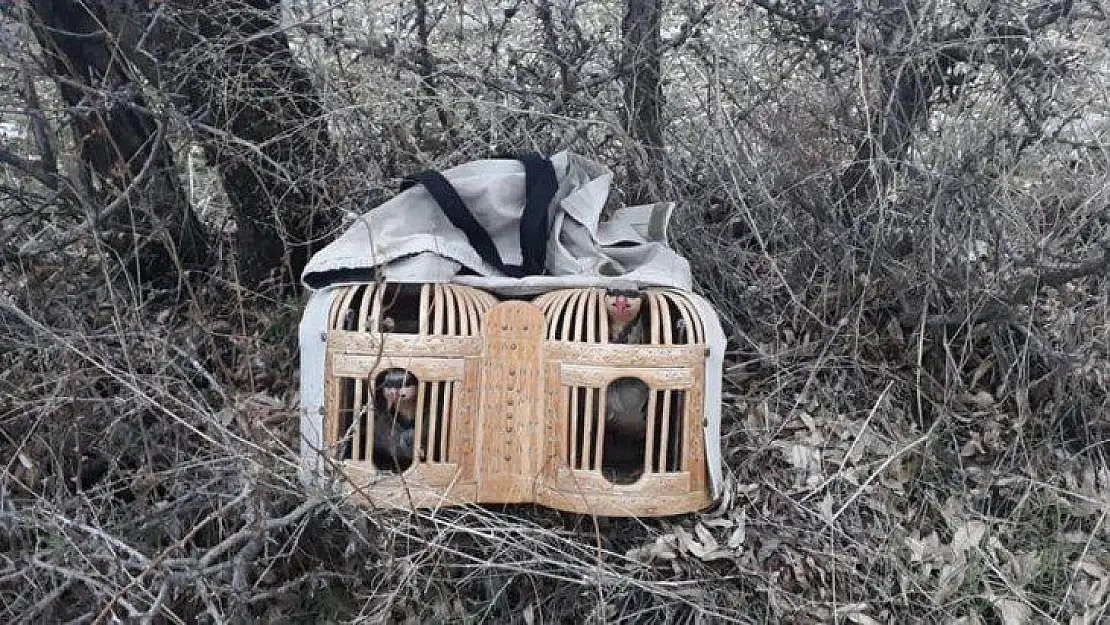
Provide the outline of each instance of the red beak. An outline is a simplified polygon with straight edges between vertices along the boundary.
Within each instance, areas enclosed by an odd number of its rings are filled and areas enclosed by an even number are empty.
[[[615,309],[619,312],[624,312],[630,308],[628,301],[626,296],[621,295],[616,297],[614,304]]]

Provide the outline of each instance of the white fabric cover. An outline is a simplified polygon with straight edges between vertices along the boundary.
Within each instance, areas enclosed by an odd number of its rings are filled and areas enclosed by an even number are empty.
[[[710,302],[691,293],[692,281],[688,262],[665,243],[673,202],[613,209],[608,219],[602,220],[613,174],[601,164],[570,152],[561,152],[551,157],[559,187],[548,213],[549,233],[546,255],[547,275],[511,278],[485,263],[460,231],[451,224],[422,185],[414,186],[359,217],[345,233],[312,257],[302,275],[307,284],[333,270],[377,269],[388,282],[451,282],[480,288],[505,297],[529,296],[556,289],[636,283],[641,286],[673,287],[688,293],[696,304],[706,328],[709,351],[706,374],[705,413],[706,451],[713,497],[719,496],[722,478],[719,436],[722,374],[725,338]],[[519,220],[525,204],[525,167],[518,160],[492,159],[470,162],[441,172],[491,237],[505,264],[520,265]],[[306,471],[316,467],[316,451],[322,443],[324,348],[323,336],[334,291],[331,287],[350,283],[335,281],[314,292],[301,321],[302,453]],[[458,275],[464,267],[478,275]]]
[[[645,285],[670,286],[685,290],[692,288],[689,264],[666,245],[666,228],[674,203],[663,203],[618,209],[609,220],[601,221],[613,175],[597,162],[563,151],[551,158],[560,185],[548,214],[549,233],[546,258],[548,275],[611,278],[635,281]],[[386,280],[401,282],[431,282],[452,280],[463,266],[484,277],[503,275],[483,261],[462,232],[452,225],[423,186],[417,184],[363,215],[342,235],[311,258],[302,276],[307,280],[327,270],[381,268]],[[519,219],[525,205],[525,168],[518,160],[490,159],[470,162],[441,172],[488,233],[506,264],[520,265]]]

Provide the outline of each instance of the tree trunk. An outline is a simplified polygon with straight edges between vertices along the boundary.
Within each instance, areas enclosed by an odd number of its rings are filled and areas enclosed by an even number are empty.
[[[868,130],[856,145],[854,160],[839,178],[836,196],[847,206],[861,206],[884,193],[898,164],[905,159],[913,142],[915,131],[927,120],[935,92],[945,85],[946,74],[955,61],[938,46],[925,55],[921,55],[920,42],[913,39],[920,36],[914,29],[919,6],[912,0],[883,0],[884,10],[878,23],[882,33],[880,49],[882,56],[878,59],[879,87],[872,116],[868,121]],[[853,221],[850,208],[842,215],[847,223]]]
[[[160,64],[146,69],[166,92],[179,96],[178,104],[192,120],[208,126],[199,130],[202,143],[218,167],[237,225],[237,265],[243,286],[258,288],[276,276],[282,283],[297,283],[307,260],[334,223],[328,211],[331,204],[325,181],[336,160],[318,94],[307,72],[296,63],[279,22],[280,3],[272,0],[205,2],[198,0],[172,0],[146,37]]]
[[[629,119],[628,128],[631,136],[651,151],[662,149],[663,144],[661,111],[663,99],[661,83],[661,39],[660,30],[663,6],[663,0],[627,0],[622,25],[623,46],[621,63],[623,72],[625,100]]]
[[[124,259],[130,273],[141,282],[169,283],[177,279],[177,262],[188,269],[204,267],[210,253],[202,225],[192,209],[175,170],[173,158],[163,131],[148,109],[140,87],[128,73],[109,34],[103,30],[105,14],[103,5],[90,1],[77,3],[61,0],[35,0],[30,4],[34,12],[31,26],[66,103],[87,180],[91,181],[92,206],[111,209],[93,217],[113,250]]]
[[[663,154],[661,62],[661,25],[663,0],[626,0],[622,29],[623,42],[621,63],[626,111],[628,117],[627,130],[634,141],[628,152],[630,173],[634,179],[629,181],[630,203],[651,202],[657,186],[653,178]]]

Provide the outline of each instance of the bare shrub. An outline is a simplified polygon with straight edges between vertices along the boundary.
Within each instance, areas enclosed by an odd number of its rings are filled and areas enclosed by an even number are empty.
[[[625,94],[632,73],[619,4],[565,1],[292,3],[279,15],[276,3],[92,2],[86,40],[106,52],[70,98],[33,21],[60,5],[43,1],[3,11],[0,172],[0,613],[9,622],[385,621],[392,622],[1099,622],[1107,615],[1110,406],[1107,169],[1108,67],[1106,15],[1092,3],[665,2],[658,40],[662,100],[632,129]],[[691,262],[699,291],[718,305],[730,336],[723,438],[728,470],[724,498],[704,514],[661,520],[597,519],[529,507],[480,506],[402,514],[361,507],[327,492],[306,493],[298,479],[296,330],[302,299],[288,288],[300,252],[321,242],[297,221],[316,210],[326,231],[391,196],[402,176],[503,151],[579,152],[613,166],[618,201],[647,197],[678,202],[671,238]],[[165,241],[141,159],[116,170],[89,162],[75,114],[112,121],[117,110],[146,116],[166,150],[158,175],[179,185],[212,245],[203,269],[151,284],[127,270],[127,256],[102,241]],[[243,219],[277,238],[277,263],[241,272]],[[307,82],[264,81],[255,72],[274,59]],[[276,130],[235,125],[261,110],[284,112]],[[159,23],[190,42],[151,38]],[[174,268],[189,267],[170,245]]]

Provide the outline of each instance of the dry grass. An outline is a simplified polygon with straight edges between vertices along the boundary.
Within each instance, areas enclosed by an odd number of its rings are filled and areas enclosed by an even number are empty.
[[[6,622],[602,622],[790,622],[1099,623],[1110,617],[1110,283],[1097,267],[1108,250],[1107,142],[1095,134],[1084,149],[1045,138],[1015,156],[997,138],[1012,125],[1002,92],[987,85],[940,109],[890,190],[842,223],[828,193],[851,151],[852,104],[864,100],[853,77],[829,81],[743,10],[716,12],[717,49],[696,40],[669,59],[667,156],[641,163],[620,129],[618,85],[609,82],[553,100],[549,86],[558,76],[527,8],[499,36],[517,46],[512,66],[487,53],[490,33],[448,11],[436,32],[444,67],[434,94],[423,93],[400,52],[376,59],[361,37],[390,23],[348,21],[347,45],[328,47],[311,26],[333,27],[325,11],[293,29],[302,61],[319,77],[344,167],[335,173],[334,187],[387,196],[397,177],[428,166],[446,166],[502,148],[576,151],[613,165],[622,193],[648,191],[679,203],[673,242],[693,263],[698,289],[718,306],[731,334],[723,428],[727,481],[724,498],[706,513],[660,520],[596,519],[527,506],[479,506],[404,514],[362,509],[336,497],[305,494],[297,480],[297,327],[302,300],[239,289],[229,262],[178,290],[147,293],[121,280],[118,265],[88,243],[0,266],[0,618]],[[1098,56],[1055,86],[1064,107],[1088,112],[1110,82]],[[611,15],[578,18],[599,44],[578,52],[583,82],[603,73],[612,44]],[[222,219],[220,191],[199,189],[212,224]],[[31,237],[25,223],[5,215],[0,236]],[[455,123],[440,127],[437,106]]]

